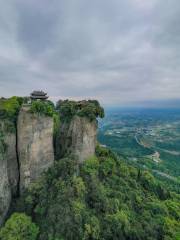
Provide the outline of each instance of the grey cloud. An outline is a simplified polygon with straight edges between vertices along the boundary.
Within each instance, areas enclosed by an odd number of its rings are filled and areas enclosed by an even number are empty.
[[[178,23],[180,19],[180,5],[179,0],[153,0],[147,2],[140,0],[94,0],[90,1],[78,0],[42,0],[36,1],[9,0],[1,1],[0,20],[0,95],[28,94],[33,89],[44,88],[54,99],[58,97],[87,98],[97,98],[105,104],[126,105],[130,102],[145,101],[156,99],[172,99],[179,98],[180,84],[180,74],[179,70],[180,58],[179,49],[180,31]]]

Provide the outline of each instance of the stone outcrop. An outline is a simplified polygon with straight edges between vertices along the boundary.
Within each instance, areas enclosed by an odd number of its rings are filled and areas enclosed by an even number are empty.
[[[57,158],[61,158],[67,154],[71,154],[75,155],[80,163],[84,161],[86,159],[94,155],[95,153],[96,142],[97,128],[97,122],[96,120],[92,121],[85,117],[74,116],[71,121],[68,122],[68,121],[61,123],[60,129],[56,140],[56,152]]]
[[[16,125],[8,120],[1,120],[0,123],[0,226],[1,226],[5,218],[10,207],[12,198],[19,195],[19,189],[21,193],[28,187],[29,183],[33,182],[40,176],[43,171],[48,169],[52,165],[54,161],[53,136],[53,119],[45,116],[41,116],[37,114],[33,114],[29,112],[29,107],[23,107],[20,112],[18,117],[17,130],[16,132]]]
[[[40,176],[43,171],[48,169],[52,165],[54,161],[53,138],[53,119],[49,117],[39,115],[30,113],[28,107],[23,107],[20,112],[18,118],[17,130],[18,134],[18,154],[20,170],[20,192],[22,192],[28,187],[30,183],[36,180]]]
[[[11,189],[9,184],[7,168],[7,161],[5,157],[5,156],[2,155],[2,153],[0,153],[0,187],[0,226],[3,223],[4,219],[5,218],[11,203]],[[0,150],[1,152],[1,148]]]
[[[8,165],[6,151],[6,145],[4,139],[5,134],[4,127],[2,122],[0,122],[0,225],[2,224],[6,216],[10,206],[11,202],[11,188],[9,183],[8,172]]]
[[[86,159],[94,155],[95,151],[97,130],[97,120],[90,121],[87,117],[81,117],[76,115],[70,120],[60,119],[60,126],[58,125],[55,132],[55,140],[53,137],[54,128],[53,118],[38,114],[39,113],[31,113],[28,105],[23,105],[18,115],[18,118],[11,121],[7,119],[1,119],[0,122],[0,227],[3,223],[9,210],[13,198],[24,192],[28,187],[30,183],[35,181],[40,177],[41,173],[48,169],[54,163],[54,151],[53,140],[54,140],[56,153],[56,158],[59,159],[67,154],[71,154],[77,157],[78,164],[83,162]],[[15,124],[16,119],[17,120],[16,127]]]
[[[12,196],[17,196],[18,194],[19,175],[18,163],[16,151],[16,132],[7,132],[4,139],[6,146],[6,154],[7,164],[9,183],[11,188]]]

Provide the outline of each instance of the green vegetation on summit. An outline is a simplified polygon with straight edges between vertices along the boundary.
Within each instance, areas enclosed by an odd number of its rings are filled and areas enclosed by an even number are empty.
[[[15,121],[18,114],[20,108],[23,102],[23,98],[19,97],[14,97],[16,96],[12,97],[8,99],[1,98],[0,101],[0,119],[7,119]]]
[[[7,98],[9,99],[1,98],[0,101],[0,134],[2,137],[2,130],[6,132],[15,132],[16,126],[15,126],[17,119],[19,111],[23,102],[23,98],[14,96],[15,97]]]
[[[77,101],[71,101],[67,100],[63,101],[60,100],[57,105],[57,110],[59,111],[60,115],[63,120],[68,120],[72,119],[72,117],[76,115],[82,117],[86,117],[90,119],[92,121],[99,117],[102,118],[104,117],[104,109],[100,106],[99,102],[95,100],[81,101],[75,102]]]
[[[52,117],[53,117],[53,116],[55,113],[55,108],[54,104],[50,101],[32,101],[32,102],[30,106],[30,112],[34,113],[38,113],[38,114],[47,116]]]

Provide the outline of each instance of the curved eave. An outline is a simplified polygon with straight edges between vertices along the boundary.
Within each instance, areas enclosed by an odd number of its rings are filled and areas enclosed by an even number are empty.
[[[40,92],[33,92],[32,91],[31,96],[46,96],[47,94],[48,93]]]
[[[31,96],[31,99],[47,99],[49,97],[47,96]]]

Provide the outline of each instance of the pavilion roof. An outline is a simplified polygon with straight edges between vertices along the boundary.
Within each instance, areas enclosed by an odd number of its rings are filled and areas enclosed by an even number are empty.
[[[42,91],[34,91],[30,94],[33,96],[46,96],[48,94]]]

